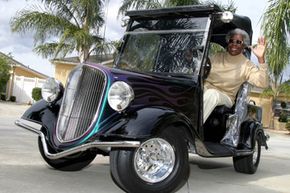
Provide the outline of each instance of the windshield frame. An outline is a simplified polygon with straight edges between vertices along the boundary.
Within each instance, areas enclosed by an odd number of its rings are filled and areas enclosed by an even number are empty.
[[[176,74],[178,76],[190,77],[195,76],[200,74],[202,65],[204,60],[204,55],[207,53],[206,48],[208,45],[208,39],[212,18],[210,13],[209,15],[200,17],[196,17],[192,16],[191,17],[169,18],[161,18],[170,20],[175,19],[192,19],[190,18],[197,19],[202,18],[206,21],[204,29],[174,29],[158,30],[136,31],[132,31],[132,26],[135,21],[132,17],[129,21],[126,32],[125,31],[120,49],[120,50],[114,62],[114,67],[119,69],[124,70],[142,73],[156,74],[165,75],[172,75]],[[197,34],[193,35],[193,33],[199,33],[197,32],[202,32],[203,34],[201,35],[202,39],[201,44],[195,47],[193,47],[193,50],[197,50],[200,51],[200,55],[198,58],[198,64],[196,69],[195,67],[195,72],[191,73],[173,72],[162,72],[146,71],[142,71],[131,69],[122,68],[119,64],[127,44],[130,36],[133,35],[154,34],[180,34],[191,33],[192,38],[193,37],[197,37]],[[148,20],[145,17],[144,21]],[[137,20],[140,21],[140,18]],[[159,20],[157,19],[155,18],[155,20]]]

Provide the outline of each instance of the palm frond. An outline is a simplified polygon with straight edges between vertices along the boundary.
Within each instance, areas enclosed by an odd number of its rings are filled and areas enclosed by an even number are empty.
[[[274,90],[270,87],[265,89],[264,89],[261,95],[261,97],[273,97],[275,94]]]
[[[229,12],[235,13],[237,9],[233,0],[229,0],[227,4],[224,4],[220,2],[213,0],[208,0],[206,1],[202,4],[209,5],[216,5],[221,8],[222,11],[231,11]]]
[[[111,41],[107,42],[102,42],[98,44],[97,43],[92,51],[93,52],[97,55],[104,55],[111,54],[115,51],[116,47],[115,46],[114,41]]]
[[[169,7],[180,6],[191,5],[195,5],[200,4],[200,1],[198,0],[165,0],[164,5],[163,3],[163,7]]]
[[[162,4],[157,0],[123,0],[122,6],[119,8],[118,15],[125,15],[126,11],[134,9],[136,10],[145,9],[151,9],[158,8],[162,7]]]
[[[269,64],[271,70],[274,75],[276,83],[278,81],[281,74],[285,68],[289,61],[289,53],[287,49],[287,41],[289,34],[290,12],[289,13],[290,6],[290,2],[283,0],[269,0],[270,4],[265,13],[263,19],[262,29],[267,40],[267,48],[268,46],[267,55],[267,60]]]
[[[103,11],[104,5],[104,0],[72,0],[71,7],[72,5],[72,8],[75,12],[80,21],[82,21],[82,27],[84,27],[89,26],[93,28],[97,27],[101,27],[104,23],[104,18],[103,20],[104,15]]]
[[[62,44],[58,43],[54,42],[56,43],[46,43],[35,47],[33,51],[45,58],[63,58],[68,54],[73,52],[74,50],[74,45],[68,44]],[[58,49],[61,48],[63,49]]]
[[[225,48],[220,45],[215,43],[211,43],[210,45],[209,54],[211,56],[217,53],[224,52],[225,50]]]
[[[290,86],[289,82],[286,82],[282,83],[279,87],[279,89],[280,93],[281,93],[287,96],[290,96]]]
[[[56,48],[59,45],[56,43],[45,43],[47,44],[43,44],[35,47],[34,50],[35,52],[45,58],[51,58],[53,55],[54,57],[54,55]]]
[[[72,22],[79,27],[80,27],[80,24],[74,13],[76,11],[72,8],[71,4],[71,0],[42,0],[43,4],[44,3],[46,10],[50,10],[50,12],[63,18],[67,20]]]
[[[52,37],[58,36],[59,35],[63,32],[65,28],[76,28],[73,24],[66,20],[57,16],[51,14],[47,12],[32,11],[28,10],[23,10],[16,15],[16,17],[12,18],[11,23],[11,30],[14,32],[18,32],[22,33],[33,32],[35,33],[35,41],[38,42],[42,42],[46,39]]]

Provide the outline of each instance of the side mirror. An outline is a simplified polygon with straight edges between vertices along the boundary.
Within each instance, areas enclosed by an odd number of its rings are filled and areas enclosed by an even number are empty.
[[[204,74],[203,79],[205,80],[208,76],[210,72],[211,68],[211,62],[209,58],[208,57],[205,65],[204,68]]]

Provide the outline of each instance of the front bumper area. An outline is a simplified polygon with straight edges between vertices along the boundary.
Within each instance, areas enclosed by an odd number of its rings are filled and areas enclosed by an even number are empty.
[[[28,130],[40,136],[43,147],[44,152],[46,157],[50,159],[57,159],[61,158],[80,152],[85,151],[92,148],[113,148],[111,147],[118,148],[129,147],[136,148],[140,146],[140,142],[138,141],[116,141],[110,142],[96,141],[85,144],[57,153],[50,153],[48,150],[45,138],[45,135],[38,129],[37,128],[27,124],[20,120],[16,120],[15,123],[18,126]]]

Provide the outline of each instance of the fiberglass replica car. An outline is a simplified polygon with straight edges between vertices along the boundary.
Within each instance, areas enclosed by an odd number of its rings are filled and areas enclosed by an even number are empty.
[[[238,27],[248,32],[252,36],[251,22],[248,18],[221,11],[217,6],[187,6],[165,9],[131,11],[127,13],[130,19],[119,52],[114,61],[114,69],[98,64],[79,64],[70,74],[65,89],[55,79],[48,79],[42,89],[43,100],[36,103],[23,114],[22,119],[16,121],[17,125],[39,134],[39,151],[46,162],[55,169],[72,171],[81,169],[90,164],[97,154],[109,155],[111,176],[115,183],[126,192],[173,192],[178,190],[187,180],[189,176],[188,152],[192,152],[204,157],[233,157],[233,164],[236,171],[250,174],[255,173],[259,164],[261,152],[261,145],[267,147],[266,138],[261,125],[261,108],[247,102],[247,95],[250,85],[244,82],[237,96],[236,103],[232,109],[221,106],[216,108],[205,124],[203,124],[203,83],[210,71],[211,65],[208,59],[210,43],[216,43],[224,47],[226,46],[225,35],[231,30]],[[41,125],[40,131],[26,122],[34,122]],[[245,50],[245,55],[250,56],[250,50]]]

